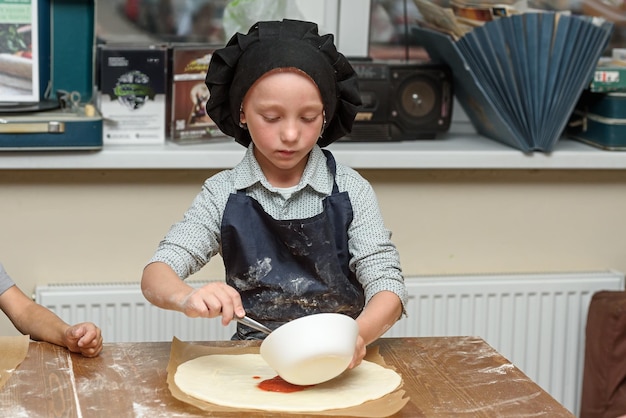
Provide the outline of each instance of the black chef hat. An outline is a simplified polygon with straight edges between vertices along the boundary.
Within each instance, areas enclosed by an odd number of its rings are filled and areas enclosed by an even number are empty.
[[[238,143],[248,147],[251,139],[248,131],[239,126],[241,104],[246,93],[255,81],[270,70],[291,67],[301,70],[310,76],[320,90],[326,118],[326,128],[317,143],[322,147],[328,145],[351,131],[358,107],[361,103],[357,82],[357,76],[347,59],[335,49],[332,33],[320,37],[316,23],[285,19],[281,21],[270,21],[258,22],[249,29],[248,34],[237,33],[229,41],[225,47],[213,53],[205,81],[210,91],[210,97],[206,105],[207,112],[223,133],[234,137]]]

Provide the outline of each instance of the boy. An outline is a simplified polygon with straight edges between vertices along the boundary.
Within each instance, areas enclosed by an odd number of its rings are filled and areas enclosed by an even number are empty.
[[[221,317],[225,326],[236,316],[248,315],[273,329],[295,318],[321,312],[337,312],[356,318],[360,331],[351,368],[360,363],[368,345],[386,332],[402,315],[407,296],[397,251],[384,225],[371,185],[352,169],[335,163],[332,153],[321,149],[350,131],[360,103],[356,74],[345,57],[336,51],[332,35],[319,36],[315,23],[290,20],[278,22],[259,22],[246,34],[235,34],[224,49],[214,52],[206,78],[210,94],[206,111],[222,131],[248,149],[241,163],[208,179],[181,222],[174,224],[143,272],[142,289],[147,299],[159,307],[181,311],[191,317]],[[226,283],[216,282],[195,290],[182,280],[198,270],[217,254],[222,256],[226,271]],[[264,338],[262,334],[238,323],[236,339]]]
[[[66,323],[51,311],[36,303],[25,295],[16,285],[5,270],[2,264],[0,264],[0,308],[22,334],[29,335],[33,340],[46,341],[67,348],[73,352],[80,353],[86,357],[96,357],[102,350],[102,341],[101,330],[92,323],[88,322],[78,324],[71,326]]]

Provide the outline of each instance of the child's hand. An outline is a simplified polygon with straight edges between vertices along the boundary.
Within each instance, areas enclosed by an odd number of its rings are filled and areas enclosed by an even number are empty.
[[[227,326],[235,315],[242,317],[245,313],[239,293],[232,287],[222,282],[212,282],[200,288],[192,290],[181,302],[181,311],[189,317],[204,317],[213,318],[222,315],[222,325]]]
[[[94,324],[90,322],[75,324],[66,329],[64,334],[65,344],[70,351],[80,353],[86,357],[95,357],[102,351],[103,345],[102,347],[103,342],[100,329]]]
[[[366,346],[363,338],[358,334],[354,355],[352,361],[348,367],[349,370],[359,365],[365,356],[366,354]]]

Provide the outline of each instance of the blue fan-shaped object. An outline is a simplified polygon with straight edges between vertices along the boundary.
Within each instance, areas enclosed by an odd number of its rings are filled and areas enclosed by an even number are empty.
[[[455,94],[478,132],[483,135],[529,153],[533,151],[550,152],[561,135],[580,95],[591,80],[599,58],[609,42],[614,24],[601,19],[584,16],[559,14],[552,12],[519,14],[494,20],[472,30],[455,42],[449,35],[427,28],[417,28],[416,33],[432,59],[447,64],[453,71]]]

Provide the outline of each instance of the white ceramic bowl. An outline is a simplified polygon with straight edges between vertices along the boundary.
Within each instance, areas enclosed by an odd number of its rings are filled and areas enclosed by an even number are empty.
[[[332,313],[322,313],[302,317],[284,324],[275,330],[263,340],[260,349],[260,354],[269,365],[287,382],[298,385],[310,385],[317,384],[330,380],[345,371],[353,358],[358,332],[358,326],[355,320],[347,315]]]

